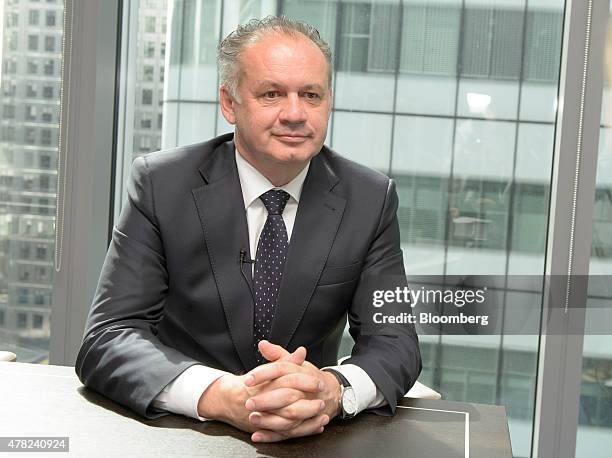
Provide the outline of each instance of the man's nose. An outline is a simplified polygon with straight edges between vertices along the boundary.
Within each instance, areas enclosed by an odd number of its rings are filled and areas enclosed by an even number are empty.
[[[281,122],[292,123],[300,123],[305,122],[307,117],[304,102],[298,94],[288,94],[285,100],[279,115]]]

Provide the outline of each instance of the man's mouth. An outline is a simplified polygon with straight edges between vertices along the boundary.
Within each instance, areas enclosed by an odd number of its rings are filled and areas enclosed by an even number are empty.
[[[272,134],[280,140],[284,142],[291,143],[300,143],[306,141],[309,137],[309,135],[291,133],[287,133],[285,134],[282,133],[278,134]]]

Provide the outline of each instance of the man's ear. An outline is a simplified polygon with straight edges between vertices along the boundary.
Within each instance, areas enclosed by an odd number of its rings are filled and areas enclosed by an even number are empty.
[[[234,110],[234,104],[236,103],[226,86],[221,86],[219,90],[219,97],[221,110],[223,115],[227,122],[233,125],[236,121],[236,118]]]

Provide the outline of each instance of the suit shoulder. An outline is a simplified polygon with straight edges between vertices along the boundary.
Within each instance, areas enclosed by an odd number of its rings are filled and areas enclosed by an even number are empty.
[[[342,182],[349,183],[353,183],[360,186],[371,187],[381,187],[388,188],[390,179],[386,174],[379,171],[349,159],[329,148],[325,147],[322,153],[332,169],[338,176]]]
[[[146,165],[146,169],[151,173],[155,173],[161,170],[172,172],[183,170],[197,170],[200,164],[206,162],[211,155],[223,144],[233,139],[233,134],[226,134],[207,141],[183,146],[176,147],[145,154],[141,156],[141,161]]]

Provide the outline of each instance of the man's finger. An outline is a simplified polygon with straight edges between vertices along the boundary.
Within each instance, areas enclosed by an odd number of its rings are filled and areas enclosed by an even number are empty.
[[[325,402],[318,399],[302,399],[286,407],[268,412],[258,412],[264,415],[271,414],[291,420],[306,420],[324,412],[325,406]],[[266,428],[270,430],[275,428]]]
[[[266,364],[256,367],[247,374],[244,380],[244,384],[249,387],[273,380],[287,374],[298,372],[302,372],[301,366],[285,361],[277,361],[275,362]]]
[[[292,438],[305,436],[322,433],[325,425],[329,422],[329,417],[326,415],[319,415],[303,422],[295,428],[288,431],[283,431],[259,430],[252,434],[251,438],[253,442],[276,442]]]
[[[270,382],[261,385],[261,390],[257,393],[253,395],[254,398],[270,391],[282,388],[292,388],[307,393],[317,394],[324,390],[325,386],[324,382],[317,377],[313,375],[305,373],[292,373],[280,377]]]
[[[245,407],[248,411],[269,411],[283,408],[301,399],[304,399],[305,395],[302,391],[290,388],[281,388],[269,391],[258,395],[246,400]]]
[[[299,347],[295,352],[291,353],[281,346],[273,344],[266,340],[263,340],[258,343],[258,348],[264,358],[271,362],[280,360],[289,362],[300,365],[304,362],[306,355],[306,349],[303,347]]]
[[[298,365],[302,365],[305,361],[307,352],[305,348],[306,347],[298,347],[294,352],[285,357],[281,358],[281,361],[285,361]]]
[[[303,420],[299,419],[291,419],[268,413],[262,412],[253,412],[249,415],[248,419],[255,429],[265,429],[273,431],[288,431],[298,426]]]
[[[250,423],[259,429],[264,429],[274,431],[287,431],[295,428],[304,421],[312,418],[323,413],[325,405],[324,401],[302,399],[282,409],[271,412],[252,412],[249,416]],[[277,413],[282,411],[282,416]]]

